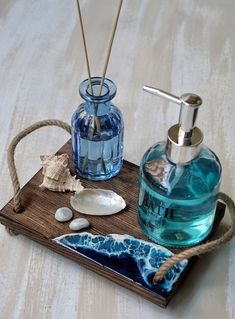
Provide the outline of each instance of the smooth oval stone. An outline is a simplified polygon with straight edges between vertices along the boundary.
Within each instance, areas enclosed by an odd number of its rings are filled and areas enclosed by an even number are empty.
[[[69,228],[74,231],[77,231],[90,226],[90,224],[88,220],[84,218],[76,218],[78,219],[74,219],[69,225]]]
[[[57,210],[55,214],[55,219],[60,222],[65,222],[70,220],[73,216],[72,210],[70,208],[66,207],[62,207],[58,209]]]

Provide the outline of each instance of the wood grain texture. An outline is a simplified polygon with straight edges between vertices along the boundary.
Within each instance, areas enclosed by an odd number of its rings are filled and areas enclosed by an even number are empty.
[[[138,164],[143,153],[151,144],[166,137],[167,128],[176,122],[178,115],[175,107],[141,91],[142,84],[154,85],[177,94],[190,91],[201,95],[204,101],[197,124],[205,134],[205,143],[215,151],[221,160],[223,168],[222,190],[235,198],[235,148],[234,144],[235,128],[234,96],[235,86],[235,36],[235,4],[233,0],[129,0],[124,2],[107,75],[117,84],[118,90],[115,102],[122,110],[126,124],[125,137],[125,158]],[[67,260],[48,251],[22,237],[12,238],[0,227],[0,318],[8,319],[17,318],[87,318],[119,319],[168,318],[180,319],[187,318],[235,318],[234,288],[235,284],[235,245],[234,240],[222,249],[201,259],[188,279],[187,284],[173,300],[168,309],[163,310],[133,294]],[[75,5],[75,1],[53,0],[0,0],[0,122],[1,126],[0,135],[1,144],[0,161],[0,206],[4,205],[13,195],[6,163],[6,150],[11,138],[23,128],[40,119],[58,118],[69,122],[76,105],[80,102],[77,89],[79,84],[87,75]],[[88,38],[92,75],[101,74],[104,58],[104,49],[107,43],[116,5],[115,0],[81,1]],[[20,180],[23,185],[39,169],[39,155],[54,153],[69,137],[57,128],[45,128],[29,137],[19,145],[16,157]]]
[[[64,256],[77,262],[86,268],[118,284],[135,292],[145,298],[162,307],[166,307],[172,297],[176,292],[182,281],[186,276],[191,267],[196,261],[196,257],[190,258],[187,266],[184,270],[173,290],[168,295],[164,296],[154,293],[149,290],[122,276],[95,262],[80,255],[75,252],[60,246],[52,240],[65,234],[73,233],[69,228],[69,222],[59,223],[55,220],[55,213],[58,208],[70,206],[71,193],[67,192],[63,193],[53,192],[47,190],[43,190],[39,187],[43,180],[42,169],[32,177],[32,179],[21,189],[21,203],[23,211],[20,213],[15,213],[13,200],[9,201],[0,212],[0,223],[7,227],[10,233],[24,235],[30,239]],[[119,234],[123,235],[126,234],[148,241],[138,226],[137,219],[138,179],[138,174],[139,168],[137,165],[124,161],[122,168],[117,176],[107,181],[94,182],[81,178],[81,183],[86,188],[101,188],[113,190],[124,198],[126,202],[126,208],[120,213],[108,216],[89,216],[88,218],[91,225],[88,231],[95,235]],[[70,158],[70,169],[75,176],[74,166],[72,162],[72,144],[70,139],[59,151],[57,154],[67,153]],[[217,227],[224,215],[225,205],[219,202],[217,207],[214,228],[218,228]],[[81,218],[85,216],[73,210],[74,218]],[[175,249],[174,252],[180,251]]]

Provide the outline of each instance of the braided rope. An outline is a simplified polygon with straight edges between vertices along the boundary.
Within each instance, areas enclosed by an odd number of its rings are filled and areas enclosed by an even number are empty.
[[[49,126],[57,126],[65,130],[70,134],[71,134],[71,129],[70,125],[62,121],[53,119],[49,119],[47,120],[39,121],[30,126],[19,133],[15,136],[9,146],[7,153],[8,166],[13,186],[14,192],[14,199],[13,197],[14,205],[14,209],[16,213],[21,213],[23,210],[23,206],[21,205],[20,196],[20,186],[16,170],[16,167],[14,157],[15,150],[17,145],[20,141],[22,139],[29,134],[34,131],[42,127]]]
[[[219,197],[227,206],[230,214],[231,220],[231,225],[227,231],[219,238],[211,241],[204,244],[193,247],[179,253],[175,255],[162,264],[156,273],[153,279],[153,283],[155,284],[162,279],[169,269],[181,261],[189,258],[193,256],[198,255],[204,254],[218,248],[222,245],[229,241],[235,234],[235,205],[232,199],[224,193],[220,192]]]

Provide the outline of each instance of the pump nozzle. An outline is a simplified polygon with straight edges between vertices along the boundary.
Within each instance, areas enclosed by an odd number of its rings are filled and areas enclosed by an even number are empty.
[[[159,89],[148,86],[143,86],[144,91],[157,95],[175,103],[181,106],[180,110],[179,121],[178,125],[173,127],[169,130],[168,134],[168,138],[175,143],[180,146],[192,146],[196,143],[198,143],[202,141],[202,135],[201,131],[197,128],[195,128],[195,124],[199,107],[202,103],[202,99],[198,95],[191,93],[186,93],[179,97],[172,94]],[[177,137],[176,134],[176,129],[177,131]]]
[[[180,105],[181,105],[179,120],[180,129],[179,134],[179,144],[186,145],[190,143],[190,139],[192,136],[192,131],[195,126],[198,110],[199,107],[202,103],[202,99],[197,95],[190,93],[186,93],[179,97],[172,94],[159,89],[147,86],[143,86],[144,91],[157,95]]]

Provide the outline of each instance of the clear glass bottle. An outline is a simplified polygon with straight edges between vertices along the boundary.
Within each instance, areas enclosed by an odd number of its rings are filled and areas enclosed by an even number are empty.
[[[199,97],[193,94],[184,94],[179,98],[157,89],[145,87],[146,91],[165,97],[181,105],[181,110],[179,124],[175,125],[169,129],[167,142],[159,142],[146,151],[144,155],[140,166],[139,185],[138,214],[138,222],[144,234],[152,240],[162,245],[172,247],[185,247],[194,245],[202,241],[210,232],[213,224],[221,177],[221,165],[216,155],[209,149],[205,146],[201,144],[203,137],[202,133],[198,128],[194,126],[196,119],[198,108],[202,101]]]
[[[85,178],[93,180],[106,180],[116,175],[120,171],[123,161],[123,143],[124,125],[121,112],[111,101],[116,94],[116,86],[112,81],[106,78],[103,85],[101,95],[98,94],[100,85],[101,77],[91,77],[93,94],[91,94],[91,90],[88,79],[82,82],[79,89],[81,97],[85,100],[77,109],[72,116],[72,138],[73,156],[75,168],[79,175]]]

